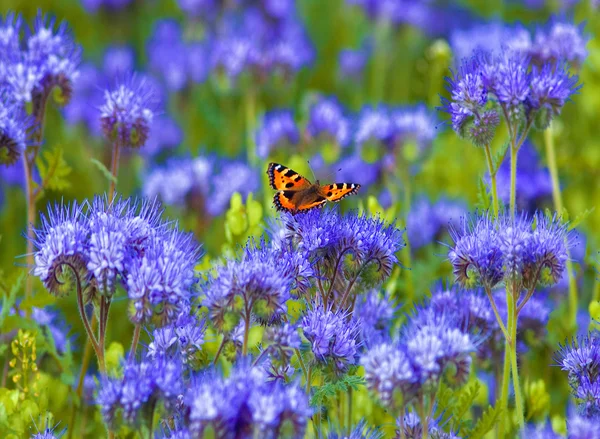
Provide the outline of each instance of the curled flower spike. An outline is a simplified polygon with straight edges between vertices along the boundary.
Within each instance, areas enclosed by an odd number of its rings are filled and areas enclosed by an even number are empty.
[[[76,273],[80,283],[87,279],[88,274],[87,265],[89,258],[87,246],[88,223],[80,205],[76,203],[72,205],[56,205],[48,211],[47,215],[41,215],[41,228],[34,230],[34,245],[35,251],[34,256],[35,266],[33,270],[33,275],[38,276],[50,293],[57,295],[62,295],[69,291],[69,285],[64,285],[68,280],[75,281],[69,277]]]
[[[22,105],[12,99],[9,94],[4,91],[0,93],[0,165],[10,166],[15,164],[25,151],[28,141],[28,130],[32,125],[31,120],[26,114]]]
[[[104,90],[104,104],[100,107],[102,128],[106,138],[113,143],[119,142],[122,147],[139,148],[145,145],[149,135],[152,121],[156,111],[157,99],[157,93],[148,80],[133,75],[127,79],[123,80],[112,89]]]

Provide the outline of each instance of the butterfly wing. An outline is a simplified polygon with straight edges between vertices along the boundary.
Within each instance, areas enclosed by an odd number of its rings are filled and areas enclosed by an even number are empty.
[[[281,191],[294,192],[307,189],[311,186],[311,182],[307,179],[291,169],[280,164],[274,163],[270,163],[267,170],[270,186],[274,189]]]
[[[326,198],[315,193],[314,196],[302,196],[300,192],[296,191],[278,191],[274,197],[274,204],[277,210],[284,210],[292,213],[303,212],[316,208],[321,207],[327,202]]]
[[[325,185],[320,188],[320,193],[325,199],[329,201],[338,202],[347,196],[352,195],[357,193],[360,186],[359,184],[349,183],[335,183],[333,184]]]

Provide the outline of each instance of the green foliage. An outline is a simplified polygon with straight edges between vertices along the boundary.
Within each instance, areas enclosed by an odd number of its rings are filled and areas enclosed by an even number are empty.
[[[481,417],[478,421],[473,428],[467,431],[467,437],[470,439],[483,439],[487,433],[493,429],[500,419],[501,411],[499,404],[496,404],[495,408],[491,406],[486,409]]]
[[[546,389],[545,382],[541,379],[538,380],[525,382],[524,387],[524,392],[527,410],[527,414],[528,418],[539,421],[543,420],[547,416],[550,409],[550,395]]]
[[[230,207],[226,213],[225,222],[225,234],[228,249],[234,249],[236,245],[244,245],[250,237],[257,237],[261,235],[263,231],[262,221],[263,213],[263,208],[260,202],[253,199],[253,195],[249,193],[245,206],[240,193],[233,193],[230,203]]]
[[[114,176],[111,172],[103,163],[98,160],[94,158],[91,158],[90,161],[102,174],[108,181],[117,184],[118,181],[116,176]]]
[[[311,398],[310,404],[316,407],[320,407],[325,405],[333,399],[337,397],[339,393],[347,393],[350,389],[357,390],[362,385],[364,385],[364,378],[359,376],[345,374],[336,381],[326,382],[323,385],[313,388],[313,394]]]
[[[42,192],[47,189],[55,191],[64,191],[70,187],[70,183],[67,177],[71,174],[72,168],[67,163],[64,158],[64,150],[60,147],[55,147],[50,150],[46,149],[42,150],[41,154],[36,158],[36,165],[42,182],[40,187]]]

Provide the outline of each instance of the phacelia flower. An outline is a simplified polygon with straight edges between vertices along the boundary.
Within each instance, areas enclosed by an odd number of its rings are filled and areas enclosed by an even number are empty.
[[[43,431],[39,431],[31,436],[31,439],[61,439],[66,431],[66,427],[59,431],[55,431],[57,430],[59,424],[58,424],[51,428],[47,427]]]
[[[353,315],[353,319],[357,319],[361,321],[360,329],[360,339],[363,345],[367,348],[390,338],[390,331],[396,307],[388,294],[382,294],[379,290],[374,289],[359,297],[356,302]]]
[[[308,133],[314,138],[324,136],[335,141],[338,146],[347,146],[350,140],[350,123],[344,114],[344,110],[335,98],[322,98],[316,104],[311,107],[307,127]]]
[[[340,73],[340,77],[353,79],[357,81],[362,78],[364,70],[369,58],[369,51],[362,48],[360,49],[345,49],[341,50],[338,57],[338,61]]]
[[[202,437],[208,428],[222,433],[223,437],[233,436],[235,432],[244,431],[252,436],[275,437],[279,434],[288,437],[303,437],[308,418],[311,414],[306,393],[302,391],[296,383],[284,385],[280,382],[266,382],[266,373],[261,368],[238,365],[232,372],[229,378],[223,378],[214,371],[210,371],[194,380],[184,398],[189,428],[194,437]]]
[[[180,91],[186,85],[188,78],[187,66],[188,66],[186,45],[183,40],[182,30],[179,24],[174,20],[160,20],[155,26],[154,32],[148,44],[149,63],[153,70],[157,71],[164,80],[169,90]]]
[[[265,114],[263,120],[262,125],[258,130],[256,134],[256,142],[257,154],[261,159],[266,159],[272,150],[278,147],[283,147],[297,144],[300,139],[299,131],[294,121],[292,112],[288,110],[274,110]]]
[[[213,173],[212,184],[213,190],[210,197],[207,201],[206,206],[208,212],[211,216],[215,217],[223,213],[229,208],[232,195],[236,192],[240,193],[245,201],[249,194],[258,190],[260,181],[256,170],[245,163],[241,161],[223,161],[221,164],[221,171]]]
[[[363,418],[347,435],[343,432],[339,433],[335,431],[328,434],[327,439],[383,439],[383,432],[378,428],[370,428]]]
[[[111,46],[106,49],[103,59],[103,71],[108,78],[118,77],[134,70],[135,68],[135,56],[134,49],[130,46],[123,45],[121,46]]]
[[[87,222],[80,205],[75,203],[71,206],[67,205],[57,205],[49,209],[48,214],[41,216],[41,227],[34,230],[34,256],[35,266],[32,273],[39,278],[51,294],[62,295],[66,289],[63,285],[67,279],[80,282],[80,287],[87,278],[87,263],[89,259],[87,252],[87,237],[88,231]]]
[[[14,101],[7,92],[0,92],[0,165],[10,166],[15,164],[25,151],[28,141],[27,129],[32,125],[29,118],[28,118],[22,105]]]
[[[600,432],[597,427],[600,420],[600,416],[588,417],[572,412],[567,420],[567,439],[600,439]]]
[[[456,201],[441,199],[433,204],[424,197],[418,199],[413,205],[407,217],[407,235],[412,249],[416,249],[432,243],[451,227],[459,226],[461,218],[466,215],[466,208],[463,204]]]
[[[402,238],[403,230],[398,229],[394,224],[387,224],[379,218],[374,218],[352,212],[341,216],[336,210],[312,210],[302,215],[282,215],[283,221],[288,231],[288,237],[301,252],[307,254],[309,259],[323,258],[331,262],[332,276],[337,264],[337,259],[347,254],[352,254],[355,259],[355,266],[362,270],[368,266],[375,268],[371,282],[376,283],[388,277],[394,265],[398,260],[396,254],[404,245]],[[368,281],[364,271],[356,275],[361,275],[362,281]]]
[[[529,31],[520,25],[512,26],[499,21],[495,21],[490,23],[477,24],[467,29],[459,27],[453,29],[449,39],[455,61],[471,57],[478,52],[497,52],[501,51],[503,47],[510,50],[528,52],[532,44],[532,39]]]
[[[169,232],[151,237],[142,256],[133,260],[130,264],[126,282],[128,295],[133,304],[130,310],[130,318],[135,323],[147,323],[152,321],[160,327],[174,321],[182,310],[190,301],[192,292],[191,287],[195,280],[195,267],[201,255],[200,247],[196,244],[191,235],[181,233],[176,229]]]
[[[564,345],[557,354],[557,361],[563,371],[567,371],[570,386],[579,406],[579,411],[587,417],[600,415],[600,338],[598,333],[593,333],[586,336],[575,339],[570,344]]]
[[[409,142],[414,142],[420,152],[430,146],[437,133],[436,127],[437,123],[435,116],[423,105],[416,105],[418,106],[393,109],[390,116],[393,134],[393,143],[396,145],[403,145]]]
[[[578,83],[578,76],[570,74],[565,64],[555,65],[546,64],[540,69],[534,66],[531,75],[531,89],[527,104],[529,109],[538,112],[539,116],[536,120],[538,129],[546,129],[552,119],[553,116],[560,114],[561,109],[569,99],[571,95],[577,92],[581,86]]]
[[[325,363],[331,363],[336,371],[344,371],[350,365],[356,364],[358,359],[358,348],[359,344],[358,335],[361,322],[357,319],[350,320],[345,312],[326,309],[320,305],[308,310],[302,320],[303,333],[308,340],[316,360]]]
[[[404,348],[395,343],[384,343],[373,347],[361,358],[360,363],[365,368],[365,377],[367,388],[376,395],[385,406],[389,406],[393,404],[393,400],[394,392],[398,392],[403,394],[407,394],[416,381],[417,376],[409,359]]]
[[[294,275],[290,261],[281,257],[281,252],[273,250],[264,243],[260,245],[248,243],[240,260],[228,260],[205,285],[205,298],[202,303],[208,308],[210,318],[215,326],[222,327],[226,313],[233,311],[235,300],[241,300],[245,305],[242,315],[247,318],[246,312],[253,312],[255,316],[268,324],[278,319],[287,309],[286,301],[291,298],[291,291],[294,284]]]
[[[102,129],[105,136],[108,140],[123,147],[139,148],[145,145],[148,138],[156,108],[156,93],[150,84],[144,79],[133,76],[127,80],[123,81],[111,89],[105,90],[104,95],[104,103],[100,108]]]
[[[587,52],[586,45],[587,41],[583,34],[583,26],[560,21],[555,21],[550,25],[549,29],[540,29],[536,32],[534,42],[530,52],[532,57],[535,62],[541,65],[547,62],[551,62],[559,64],[565,62],[575,66],[580,66],[587,56]]]
[[[485,215],[470,222],[464,219],[462,231],[453,230],[452,235],[454,244],[449,253],[450,261],[453,265],[456,278],[463,287],[470,288],[479,285],[491,289],[503,280],[518,280],[524,289],[532,289],[539,285],[552,285],[559,281],[564,271],[567,258],[567,249],[570,244],[570,236],[565,225],[560,224],[556,218],[549,218],[537,213],[533,218],[522,216],[514,219],[502,216],[494,221]]]
[[[354,142],[359,146],[369,142],[377,142],[386,144],[390,139],[393,133],[393,126],[390,118],[388,109],[381,106],[377,107],[364,107],[359,114],[354,135]]]

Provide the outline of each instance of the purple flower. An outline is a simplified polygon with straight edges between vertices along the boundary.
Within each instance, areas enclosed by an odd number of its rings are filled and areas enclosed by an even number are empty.
[[[30,118],[26,115],[25,110],[22,105],[14,101],[6,92],[2,91],[0,94],[0,164],[8,167],[17,163],[25,150],[28,143],[28,136],[27,131],[32,124]]]
[[[257,131],[256,136],[257,155],[262,159],[266,159],[272,150],[280,146],[296,145],[300,139],[300,134],[293,118],[293,113],[289,110],[274,110],[265,114],[263,118],[262,125]]]
[[[367,187],[376,183],[380,178],[382,171],[382,167],[380,163],[366,163],[357,152],[346,157],[339,161],[336,176],[337,181],[352,181],[363,186]]]
[[[383,432],[378,428],[372,428],[368,426],[367,422],[363,419],[350,431],[348,435],[342,430],[339,434],[336,432],[330,432],[326,439],[383,439]]]
[[[459,60],[471,57],[478,52],[498,52],[504,47],[516,51],[528,52],[532,44],[530,32],[521,25],[511,26],[499,21],[494,21],[489,23],[478,24],[468,29],[456,27],[452,32],[450,36],[450,42],[452,49],[454,59]]]
[[[30,439],[60,439],[68,429],[64,428],[60,431],[56,431],[58,424],[51,428],[47,428],[42,431],[38,431],[38,433],[32,435]]]
[[[126,7],[133,1],[131,0],[81,0],[82,3],[85,9],[90,12],[95,13],[100,9],[103,8],[107,9],[111,11],[117,11]]]
[[[359,297],[356,303],[352,318],[361,322],[360,329],[360,340],[364,346],[369,347],[375,344],[390,339],[390,330],[393,322],[394,314],[398,307],[393,303],[388,294],[383,294],[379,291],[374,289]]]
[[[556,65],[546,64],[540,69],[534,66],[531,75],[531,91],[527,102],[529,107],[534,110],[545,110],[550,112],[549,117],[547,117],[547,124],[551,120],[552,116],[560,114],[562,108],[571,95],[577,92],[581,86],[578,83],[578,76],[570,74],[565,64]],[[541,124],[540,129],[546,129],[545,124]]]
[[[302,320],[302,327],[304,335],[308,340],[315,358],[318,362],[331,363],[336,370],[343,372],[350,365],[356,364],[358,359],[358,349],[359,343],[358,336],[361,323],[359,319],[350,320],[348,314],[343,311],[333,311],[320,305],[307,311]]]
[[[89,63],[83,63],[80,68],[80,75],[73,88],[73,97],[64,108],[63,112],[66,120],[69,124],[83,123],[93,135],[100,135],[102,131],[101,121],[98,117],[98,109],[103,103],[103,93],[99,86],[103,85],[105,81],[104,75],[93,65]]]
[[[135,54],[133,48],[129,46],[112,46],[107,48],[104,54],[103,65],[103,73],[109,78],[119,77],[119,76],[135,70]]]
[[[365,375],[366,385],[369,391],[373,392],[385,406],[391,406],[393,403],[394,392],[407,394],[418,378],[409,359],[404,348],[394,343],[384,343],[373,347],[361,358],[360,363],[365,368]]]
[[[102,377],[96,400],[104,420],[112,429],[119,428],[122,424],[134,428],[144,423],[152,422],[149,418],[154,411],[149,409],[160,399],[167,405],[175,403],[178,396],[183,393],[183,381],[181,365],[175,361],[163,359],[156,359],[151,362],[147,361],[125,365],[123,377],[119,378]]]
[[[161,115],[153,120],[153,128],[150,132],[145,146],[142,150],[142,154],[152,157],[166,150],[172,150],[181,144],[183,137],[183,133],[180,127],[176,121],[167,115]]]
[[[201,256],[200,247],[196,244],[191,235],[184,234],[175,229],[152,237],[141,257],[134,259],[128,268],[127,282],[127,291],[132,304],[130,311],[130,318],[135,323],[145,323],[154,322],[159,326],[164,326],[174,321],[182,310],[190,301],[192,293],[191,289],[195,279],[194,269]]]
[[[347,146],[350,140],[350,125],[348,120],[344,114],[344,110],[338,102],[336,98],[333,97],[329,98],[322,98],[314,105],[310,108],[309,120],[307,124],[307,131],[314,139],[323,135],[330,139],[334,140],[336,144],[343,147]]]
[[[574,412],[570,414],[567,420],[567,439],[600,439],[600,432],[598,429],[598,425],[600,421],[600,416],[590,417],[585,417]]]
[[[560,351],[557,354],[556,359],[562,370],[567,371],[570,386],[578,404],[579,411],[586,417],[591,417],[600,415],[600,338],[598,333],[594,332],[586,336],[573,339],[571,343],[561,347]]]
[[[83,281],[87,278],[87,263],[89,259],[87,252],[87,221],[80,206],[75,203],[71,206],[67,205],[56,205],[48,210],[47,216],[41,214],[41,227],[34,230],[34,256],[35,266],[32,273],[39,278],[51,294],[61,295],[70,290],[64,284],[67,279]],[[71,278],[77,276],[76,280]]]
[[[235,432],[243,431],[252,436],[275,437],[282,429],[283,424],[289,422],[285,430],[292,437],[303,437],[308,418],[311,414],[306,395],[296,383],[284,385],[279,382],[269,383],[265,372],[259,368],[252,368],[242,364],[234,368],[229,378],[224,379],[214,371],[210,371],[194,381],[183,399],[187,409],[190,431],[194,437],[202,437],[208,428],[219,432],[224,437],[232,437]]]
[[[388,142],[393,134],[393,126],[387,108],[380,106],[375,108],[367,106],[362,109],[358,117],[356,129],[354,136],[354,142],[359,146],[370,141],[384,143]]]
[[[442,97],[442,107],[439,108],[448,113],[451,117],[452,128],[458,133],[462,133],[462,129],[468,119],[479,114],[488,102],[488,89],[484,83],[484,79],[478,61],[473,57],[468,59],[463,60],[457,72],[453,74],[452,78],[446,77],[447,87],[451,97],[450,101]]]
[[[225,212],[229,207],[232,195],[236,192],[240,193],[245,201],[249,194],[258,190],[259,186],[259,179],[256,171],[245,163],[240,161],[225,161],[221,163],[221,168],[220,172],[214,174],[212,181],[212,195],[207,201],[207,210],[210,215],[215,217]]]
[[[139,148],[145,145],[148,138],[157,103],[157,97],[156,92],[146,80],[134,75],[118,84],[114,88],[105,90],[104,95],[104,103],[100,108],[102,129],[106,138],[113,143],[118,143],[122,147]]]
[[[419,198],[413,205],[407,217],[407,231],[408,239],[411,245],[411,249],[417,249],[434,242],[443,232],[447,231],[449,227],[455,227],[459,225],[461,218],[466,215],[466,208],[462,203],[445,199],[442,199],[433,204],[425,198]]]
[[[204,288],[205,296],[202,304],[208,308],[210,318],[215,326],[222,329],[226,313],[233,312],[235,300],[241,300],[245,305],[242,317],[248,318],[247,313],[253,312],[256,317],[268,324],[276,321],[287,309],[287,300],[291,298],[291,291],[294,285],[294,274],[292,265],[290,261],[281,257],[281,252],[272,249],[263,242],[259,245],[250,243],[245,248],[242,257],[238,260],[228,260],[225,265],[219,268],[214,276],[210,278]],[[253,308],[260,303],[261,307]]]
[[[521,432],[521,437],[531,439],[560,439],[564,437],[554,432],[550,423],[536,425],[530,424],[525,425]]]
[[[183,39],[182,30],[179,24],[173,20],[160,20],[155,26],[154,33],[148,44],[149,63],[152,69],[160,73],[160,75],[164,80],[169,90],[179,91],[183,89],[187,82],[188,76],[187,68],[188,64],[186,55],[187,49]]]
[[[567,255],[567,248],[570,244],[571,238],[565,225],[560,224],[556,218],[549,218],[537,213],[534,217],[521,216],[514,220],[504,215],[493,221],[485,215],[472,221],[463,220],[462,231],[453,230],[452,235],[455,244],[448,254],[453,267],[456,278],[463,287],[470,288],[479,285],[491,289],[502,280],[518,280],[523,288],[532,289],[539,285],[552,285],[559,281],[564,271]]]
[[[577,66],[581,65],[587,56],[586,41],[583,35],[583,25],[577,26],[573,24],[559,21],[554,21],[548,29],[540,29],[536,32],[533,46],[531,49],[531,54],[534,60],[539,64],[543,64],[549,62],[560,64],[564,62]]]
[[[368,50],[361,48],[359,49],[345,49],[341,50],[338,57],[338,61],[340,72],[340,76],[344,78],[350,78],[357,81],[361,79],[370,55]]]
[[[479,61],[482,65],[482,72],[485,85],[496,97],[500,103],[508,109],[512,109],[525,102],[529,94],[530,76],[528,73],[529,63],[529,58],[521,52],[505,49],[497,56],[493,57],[486,54],[482,54]]]
[[[183,12],[190,15],[194,17],[203,18],[213,17],[219,9],[219,2],[216,0],[177,0],[178,5]]]

